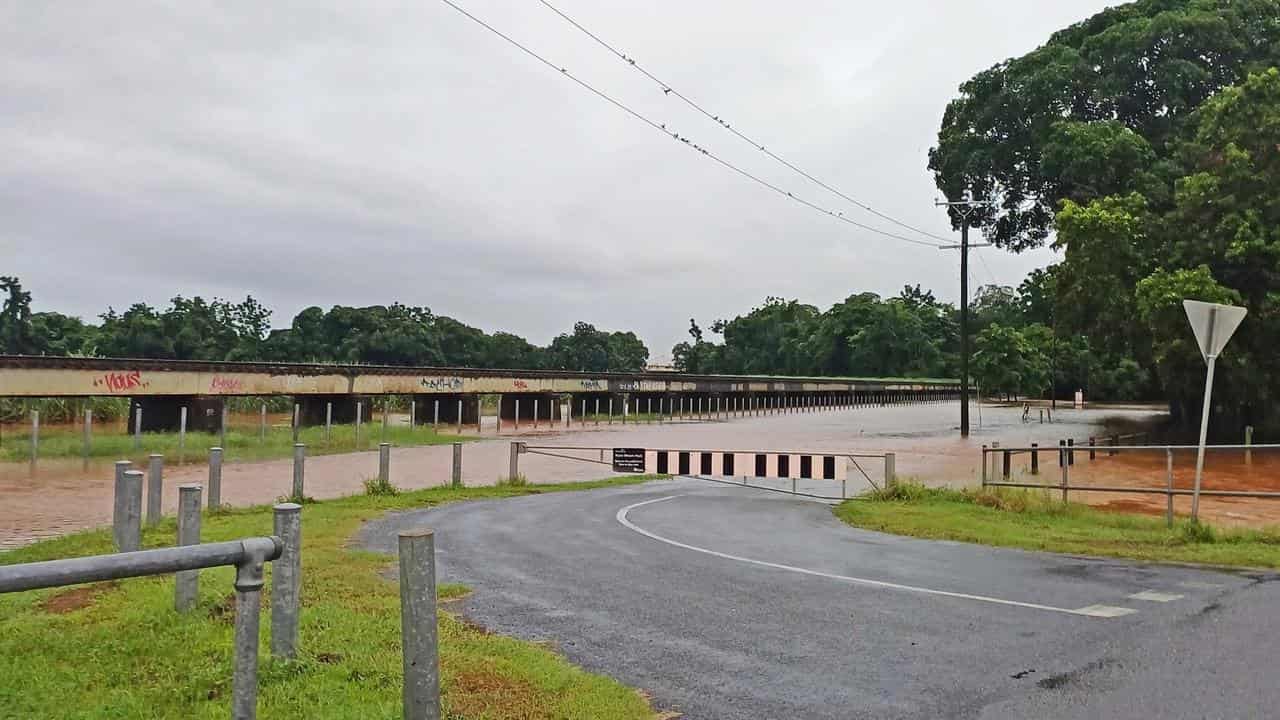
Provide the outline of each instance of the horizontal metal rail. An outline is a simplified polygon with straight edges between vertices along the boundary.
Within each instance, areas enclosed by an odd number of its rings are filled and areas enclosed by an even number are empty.
[[[698,448],[690,449],[667,448],[643,448],[648,452],[663,452],[714,453],[744,455],[804,455],[854,458],[883,459],[887,453],[872,454],[825,450],[729,450]],[[526,452],[551,450],[560,451],[588,451],[595,452],[612,450],[616,446],[539,446],[520,443]],[[584,458],[571,457],[566,459],[580,460]]]
[[[1141,445],[1133,446],[1097,444],[1093,446],[1077,444],[1073,446],[1049,445],[1037,447],[982,447],[983,453],[998,454],[1006,452],[1015,453],[1028,453],[1034,451],[1045,453],[1055,453],[1060,450],[1079,453],[1093,450],[1098,452],[1127,451],[1146,451],[1183,450],[1194,451],[1198,450],[1198,445]],[[1242,445],[1206,445],[1206,451],[1225,450],[1255,450],[1280,449],[1280,444],[1264,444]]]
[[[7,593],[101,581],[188,571],[220,566],[235,566],[235,607],[231,717],[235,720],[255,720],[257,708],[257,679],[261,593],[264,583],[264,562],[279,560],[285,548],[282,538],[271,536],[248,538],[243,540],[203,544],[11,565],[0,566],[0,593]]]
[[[1058,484],[1052,485],[1009,482],[1002,481],[994,482],[988,481],[986,487],[1005,487],[1061,491],[1065,489],[1069,491],[1088,492],[1121,493],[1190,496],[1194,495],[1195,491],[1191,489],[1174,489],[1113,486],[1063,485]],[[1236,491],[1206,490],[1202,489],[1199,494],[1207,496],[1262,498],[1280,498],[1280,492],[1254,491]]]
[[[280,557],[284,546],[280,538],[272,536],[233,541],[167,548],[12,565],[0,566],[0,593],[6,593],[100,581],[113,580],[222,566],[238,566],[256,557],[258,562],[273,561]]]

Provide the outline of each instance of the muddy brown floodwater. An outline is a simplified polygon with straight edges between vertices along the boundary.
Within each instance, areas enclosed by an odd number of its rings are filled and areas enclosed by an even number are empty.
[[[984,406],[972,413],[974,431],[967,440],[958,437],[958,405],[953,403],[816,412],[680,424],[574,426],[568,430],[534,432],[524,423],[520,440],[557,445],[708,450],[896,453],[898,475],[937,485],[962,486],[980,483],[982,445],[998,442],[1005,447],[1030,445],[1056,446],[1060,438],[1104,435],[1106,425],[1158,422],[1161,412],[1143,408],[1059,410],[1053,423],[1023,422],[1021,407]],[[0,468],[0,547],[13,547],[42,538],[107,524],[111,517],[112,463],[93,464],[88,473],[81,472],[80,460],[42,461],[35,478],[18,462]],[[238,506],[267,503],[290,493],[292,460],[241,462],[227,456],[222,481],[223,502]],[[309,457],[306,464],[306,494],[319,500],[361,492],[363,481],[377,473],[377,452]],[[1071,483],[1164,487],[1164,453],[1083,459],[1079,451]],[[450,446],[393,448],[391,480],[397,487],[411,489],[448,484],[451,472]],[[1276,489],[1280,458],[1255,452],[1252,466],[1245,466],[1242,457],[1210,457],[1205,487]],[[492,418],[485,438],[464,447],[464,483],[491,484],[507,473],[511,435],[493,437]],[[610,476],[609,467],[536,455],[521,456],[521,471],[533,483],[578,481]],[[1280,519],[1280,501],[1203,499],[1205,517],[1233,524],[1266,524]],[[1164,497],[1079,493],[1073,497],[1107,507],[1144,512],[1162,512]],[[206,482],[208,469],[202,463],[166,468],[163,505],[168,515],[175,511],[178,484]],[[1195,460],[1179,453],[1176,478],[1179,488],[1189,483]],[[1055,454],[1044,453],[1041,481],[1058,479]],[[1014,475],[1023,478],[1026,458],[1016,458]],[[1190,501],[1178,500],[1179,511],[1186,512]],[[850,481],[850,492],[866,486]],[[876,478],[878,463],[868,470]]]

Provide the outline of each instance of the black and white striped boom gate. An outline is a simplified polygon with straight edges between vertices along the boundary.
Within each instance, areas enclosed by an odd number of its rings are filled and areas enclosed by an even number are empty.
[[[641,472],[665,475],[685,475],[787,479],[793,478],[804,479],[840,480],[846,479],[846,464],[838,461],[842,456],[834,454],[819,454],[804,452],[749,452],[702,450],[653,450],[629,448],[613,448],[614,471],[631,473],[642,453],[644,462]]]
[[[791,493],[835,501],[845,498],[851,467],[873,487],[880,487],[859,461],[883,461],[883,482],[893,482],[896,474],[894,453],[877,453],[873,454],[823,451],[770,451],[682,450],[621,447],[536,446],[514,441],[511,445],[510,476],[519,476],[519,455],[530,454],[608,466],[615,472],[634,475],[645,474],[684,476],[724,483],[735,477],[732,484],[747,486],[747,479],[790,480]],[[800,492],[796,483],[801,480],[840,482],[841,490],[839,498]],[[769,486],[750,486],[768,490],[783,491]],[[585,457],[573,453],[591,453]]]

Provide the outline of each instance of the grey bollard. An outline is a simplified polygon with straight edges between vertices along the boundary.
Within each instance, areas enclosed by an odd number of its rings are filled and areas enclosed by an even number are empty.
[[[197,484],[185,484],[178,487],[179,501],[177,525],[177,545],[183,546],[200,544],[201,514],[200,504],[202,487]],[[188,570],[175,573],[175,609],[179,612],[186,612],[193,608],[198,596],[199,570]]]
[[[142,419],[143,409],[140,404],[135,406],[133,441],[133,448],[135,451],[140,449],[142,430]]]
[[[188,416],[188,408],[184,406],[180,408],[180,422],[178,442],[178,461],[180,465],[185,463],[185,448],[186,432]]]
[[[1245,444],[1246,448],[1245,453],[1245,461],[1246,465],[1252,465],[1252,455],[1253,435],[1254,429],[1251,425],[1245,427]]]
[[[385,484],[389,483],[389,476],[390,454],[391,444],[384,442],[379,444],[379,460],[378,479],[381,483]]]
[[[439,673],[437,638],[436,586],[433,530],[420,530],[399,534],[399,554],[403,664],[403,717],[407,720],[440,720]]]
[[[462,443],[452,443],[452,487],[459,488],[463,487],[462,478]]]
[[[508,478],[513,479],[519,475],[519,460],[520,444],[516,442],[510,443],[509,470]]]
[[[223,451],[221,447],[210,448],[209,455],[208,494],[208,510],[215,511],[220,510],[221,502],[220,494]]]
[[[304,496],[304,479],[306,446],[302,443],[294,443],[293,466],[292,491],[291,499],[300,502]]]
[[[156,525],[160,520],[162,514],[163,454],[150,454],[149,463],[147,485],[146,522],[148,526]]]
[[[82,430],[82,472],[88,472],[91,452],[92,436],[92,423],[93,413],[92,409],[84,409],[84,422]]]
[[[30,473],[32,477],[36,476],[38,459],[39,437],[39,411],[34,409],[31,413],[32,423],[30,441]]]
[[[235,587],[235,620],[233,638],[232,720],[255,720],[257,707],[257,677],[260,627],[261,591],[264,584],[264,567],[265,549],[259,549],[253,558],[236,567]]]
[[[332,420],[332,412],[333,406],[332,402],[326,402],[325,435],[325,445],[328,446],[331,442]]]
[[[225,403],[223,403],[220,413],[219,436],[219,447],[226,447],[226,434],[228,422],[227,419],[228,415]]]
[[[283,541],[282,555],[272,563],[271,618],[271,630],[270,649],[274,658],[293,659],[297,657],[299,630],[301,568],[301,532],[300,517],[301,505],[294,503],[282,503],[274,506],[274,527],[273,534]]]
[[[260,405],[260,412],[259,435],[260,443],[264,443],[266,438],[267,418],[267,406],[265,402]]]
[[[296,444],[299,440],[299,436],[301,427],[300,404],[295,402],[293,406],[293,412],[291,420],[292,424],[292,430],[293,440]],[[264,439],[265,437],[265,425],[264,427]]]
[[[118,552],[133,552],[141,549],[142,493],[144,476],[142,472],[128,469],[131,464],[126,461],[121,461],[116,463],[113,521],[113,541]]]
[[[884,462],[885,482],[886,486],[892,483],[896,482],[896,453],[886,453],[884,457]]]

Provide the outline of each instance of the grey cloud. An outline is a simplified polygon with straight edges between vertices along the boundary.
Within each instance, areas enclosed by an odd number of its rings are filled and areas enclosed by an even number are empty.
[[[440,3],[22,3],[0,4],[0,272],[19,275],[35,293],[37,307],[86,315],[139,300],[160,304],[176,293],[259,297],[275,310],[279,326],[304,306],[401,302],[424,305],[487,329],[509,329],[543,343],[579,319],[638,331],[658,357],[683,337],[688,318],[728,317],[773,294],[825,305],[860,290],[889,294],[918,281],[949,300],[957,297],[955,255],[885,240],[804,209],[715,165],[540,66]],[[753,0],[637,3],[560,0],[561,7],[753,137],[868,204],[938,234],[950,234],[924,164],[943,110],[958,84],[980,69],[1040,44],[1050,32],[1101,9],[1096,0],[1057,3],[828,2],[780,4]],[[802,180],[675,101],[531,0],[458,0],[462,5],[619,98],[760,177],[868,224],[890,227]],[[1052,259],[1047,251],[1014,257],[988,250],[974,280],[1016,283],[1027,270]]]

